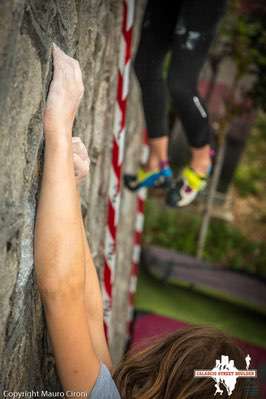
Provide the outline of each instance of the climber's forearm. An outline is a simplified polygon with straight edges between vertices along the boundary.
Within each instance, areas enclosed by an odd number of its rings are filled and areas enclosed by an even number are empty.
[[[98,276],[96,270],[91,254],[90,248],[87,239],[85,229],[82,222],[82,228],[84,244],[85,264],[85,274],[86,278],[85,285],[85,300],[89,318],[102,322],[103,320],[103,305],[102,298]]]
[[[71,135],[64,135],[57,132],[53,135],[49,135],[46,141],[45,150],[45,158],[41,189],[38,207],[36,223],[35,248],[35,257],[37,278],[41,292],[59,290],[82,285],[85,283],[84,269],[84,259],[83,236],[80,221],[80,203],[75,181],[72,156]]]
[[[81,392],[84,397],[85,393],[89,392],[94,384],[99,371],[99,362],[91,339],[88,325],[84,291],[85,285],[84,250],[83,236],[81,224],[80,204],[75,182],[73,166],[71,141],[63,139],[59,142],[47,139],[45,150],[44,170],[37,214],[35,237],[35,265],[38,284],[44,305],[49,334],[54,352],[59,376],[65,391]]]
[[[99,281],[88,243],[83,223],[82,222],[83,235],[84,239],[85,257],[85,273],[86,277],[85,288],[85,300],[88,318],[89,328],[93,346],[98,357],[105,365],[111,369],[112,365],[108,347],[106,340],[104,331],[103,318],[103,304]]]

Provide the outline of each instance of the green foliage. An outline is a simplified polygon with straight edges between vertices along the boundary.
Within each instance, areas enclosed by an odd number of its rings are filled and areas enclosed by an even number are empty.
[[[266,150],[266,114],[261,113],[258,117],[255,125],[249,138],[244,157],[238,168],[234,181],[235,186],[242,197],[246,197],[250,195],[254,195],[260,198],[266,198],[265,175],[266,177],[266,160],[265,156]]]
[[[266,6],[260,6],[259,11],[255,8],[256,12],[248,3],[249,11],[244,12],[244,2],[240,0],[230,0],[226,14],[220,30],[220,46],[218,46],[222,54],[231,56],[236,64],[237,68],[237,79],[248,73],[253,73],[256,77],[255,82],[250,94],[257,106],[265,109],[266,99],[266,52],[265,48],[266,38],[265,22],[266,10]]]
[[[237,188],[239,193],[241,197],[246,197],[250,195],[259,195],[261,191],[262,193],[263,187],[261,187],[260,180],[262,173],[256,166],[250,166],[243,164],[239,169],[236,175],[235,180],[235,185]]]
[[[145,243],[160,245],[163,247],[174,249],[190,254],[195,255],[195,244],[197,237],[197,233],[200,226],[200,222],[199,218],[190,218],[186,212],[182,212],[178,213],[174,210],[165,206],[163,206],[155,200],[148,200],[145,206],[145,228],[144,237]],[[186,226],[186,233],[183,232],[184,226]]]
[[[266,276],[266,269],[265,265],[266,257],[266,246],[263,242],[251,241],[248,239],[234,227],[228,223],[221,220],[216,220],[214,219],[210,226],[205,253],[205,258],[213,262],[220,263],[239,270],[244,270],[253,273]]]
[[[219,220],[213,219],[210,225],[204,255],[205,259],[215,264],[222,264],[231,268],[258,274],[266,277],[266,244],[259,241],[252,241],[245,237],[237,228],[226,222]],[[190,211],[170,209],[161,205],[161,203],[154,199],[147,200],[145,212],[145,225],[144,242],[147,244],[152,244],[175,250],[192,255],[196,254],[197,239],[201,220],[200,216]]]

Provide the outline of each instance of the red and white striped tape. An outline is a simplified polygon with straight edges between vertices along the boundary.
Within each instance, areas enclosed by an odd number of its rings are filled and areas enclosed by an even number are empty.
[[[134,16],[134,0],[123,0],[123,9],[119,63],[117,93],[113,134],[112,153],[112,164],[110,174],[110,182],[108,196],[108,211],[106,231],[104,257],[103,293],[104,311],[104,321],[106,337],[110,338],[111,317],[112,311],[113,281],[114,281],[116,260],[116,248],[117,228],[119,219],[121,190],[121,173],[124,156],[124,150],[126,123],[126,112],[129,83],[130,66],[132,57],[132,36]]]
[[[147,194],[147,188],[142,188],[137,192],[136,201],[136,219],[134,235],[133,249],[132,264],[129,282],[128,303],[128,336],[130,339],[131,332],[131,328],[134,315],[134,299],[136,291],[138,272],[139,263],[141,250],[141,242],[144,223],[144,209],[145,201]],[[149,154],[149,148],[148,143],[147,132],[145,129],[143,139],[142,156],[141,163],[144,164],[147,162]]]

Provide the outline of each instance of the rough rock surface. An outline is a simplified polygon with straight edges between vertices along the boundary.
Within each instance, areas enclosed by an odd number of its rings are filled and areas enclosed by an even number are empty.
[[[42,161],[43,138],[42,123],[42,111],[51,76],[51,42],[55,42],[69,54],[80,60],[86,91],[74,129],[74,135],[81,136],[87,147],[92,162],[90,178],[82,189],[83,210],[94,259],[100,273],[102,268],[107,194],[110,166],[112,132],[122,8],[122,2],[118,0],[103,1],[99,0],[2,0],[0,6],[0,185],[1,200],[0,205],[0,347],[0,390],[18,391],[44,389],[54,390],[58,388],[51,351],[49,347],[42,308],[34,279],[33,266],[33,228]],[[115,284],[115,310],[113,320],[113,332],[119,331],[119,342],[111,341],[112,351],[118,358],[122,353],[125,337],[128,277],[131,263],[132,239],[128,235],[134,228],[134,196],[127,193],[122,196],[122,217],[130,213],[130,218],[120,222],[119,236],[128,238],[119,244],[118,269]],[[127,141],[127,153],[138,153],[139,143],[137,133],[142,127],[135,125],[141,108],[130,104],[128,117],[131,139]],[[132,87],[131,104],[139,104],[138,90]],[[118,309],[125,315],[122,321]],[[138,7],[143,5],[141,0]]]

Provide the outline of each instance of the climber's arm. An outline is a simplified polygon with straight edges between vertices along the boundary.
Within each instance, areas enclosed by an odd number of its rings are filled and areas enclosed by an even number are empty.
[[[85,257],[84,240],[81,222],[80,202],[75,180],[72,154],[71,131],[73,123],[83,92],[81,73],[77,62],[67,56],[56,47],[53,51],[54,59],[54,77],[50,89],[44,118],[45,142],[45,159],[41,190],[38,207],[35,234],[35,263],[37,280],[44,306],[50,336],[55,356],[58,373],[65,391],[88,392],[92,389],[98,375],[100,364],[93,347],[88,325],[87,310],[85,296]]]
[[[82,220],[81,221],[81,225],[83,233],[85,256],[85,300],[86,304],[89,328],[93,346],[98,357],[110,370],[111,368],[111,360],[105,336],[103,324],[103,304],[101,291],[97,274],[91,254],[90,248],[88,244],[86,233]],[[81,182],[88,174],[89,170],[89,159],[86,147],[82,142],[80,138],[76,137],[72,139],[73,141],[73,155],[75,175],[77,184]]]
[[[92,340],[96,353],[99,359],[111,370],[112,364],[106,339],[104,330],[103,317],[103,308],[102,297],[98,277],[91,254],[86,235],[85,230],[82,224],[83,232],[85,253],[86,265],[85,271],[86,275],[85,290],[85,298],[87,310],[89,327]]]

